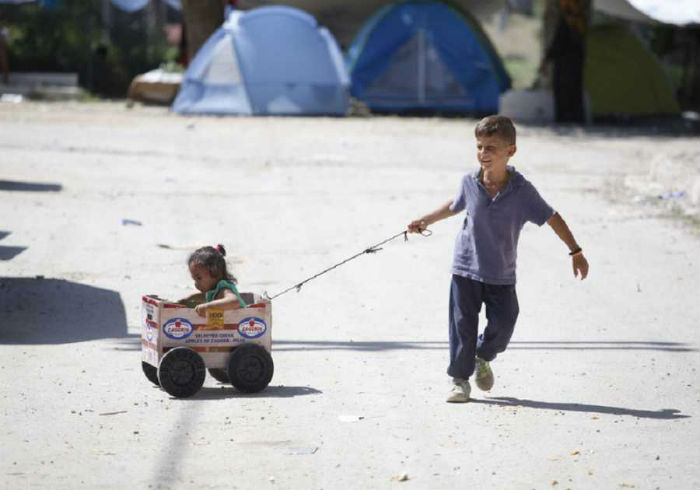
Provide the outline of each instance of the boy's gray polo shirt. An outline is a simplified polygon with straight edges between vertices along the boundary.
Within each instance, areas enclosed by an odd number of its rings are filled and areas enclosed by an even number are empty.
[[[507,166],[510,177],[506,187],[492,200],[479,179],[480,168],[464,176],[460,189],[449,210],[459,212],[466,209],[466,215],[462,228],[457,236],[452,270],[453,274],[490,284],[505,285],[516,283],[516,269],[517,245],[520,232],[525,223],[529,221],[541,226],[553,216],[554,210],[539,194],[533,185],[512,167]]]

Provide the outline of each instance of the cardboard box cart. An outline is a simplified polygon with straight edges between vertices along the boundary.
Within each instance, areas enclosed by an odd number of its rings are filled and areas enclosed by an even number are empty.
[[[263,390],[272,379],[274,368],[271,352],[271,303],[260,296],[252,293],[241,293],[249,307],[233,310],[208,310],[206,318],[198,315],[194,309],[150,295],[142,296],[142,368],[147,378],[174,397],[188,397],[198,392],[203,385],[206,369],[218,381],[230,383],[239,391],[251,393]]]

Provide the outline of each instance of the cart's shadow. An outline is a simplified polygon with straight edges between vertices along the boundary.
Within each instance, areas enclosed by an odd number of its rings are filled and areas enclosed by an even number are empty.
[[[622,416],[630,416],[640,418],[670,420],[677,419],[688,418],[691,416],[683,414],[677,409],[666,408],[658,410],[644,410],[619,407],[574,403],[537,401],[512,397],[488,397],[483,399],[471,399],[469,403],[491,405],[505,407],[519,407],[530,408],[568,412],[578,412]]]
[[[245,399],[256,398],[290,398],[300,396],[323,394],[322,391],[306,386],[287,386],[283,385],[269,386],[261,392],[253,394],[243,393],[235,389],[229,385],[221,384],[217,387],[204,387],[196,394],[188,399],[199,400],[213,400],[237,398]]]

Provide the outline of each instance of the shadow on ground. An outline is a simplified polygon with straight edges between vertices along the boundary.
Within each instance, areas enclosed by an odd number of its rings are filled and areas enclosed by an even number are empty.
[[[508,350],[640,350],[676,352],[696,352],[699,350],[688,343],[672,342],[640,341],[513,341],[508,345]],[[277,351],[345,350],[372,351],[405,350],[444,350],[448,348],[448,341],[335,341],[313,340],[273,340],[273,349]]]
[[[20,253],[24,251],[28,247],[8,246],[0,246],[0,260],[10,260]],[[0,240],[2,240],[12,233],[8,231],[4,231],[0,230]]]
[[[249,394],[238,391],[230,385],[221,383],[218,387],[204,387],[192,397],[182,399],[183,401],[192,400],[209,400],[232,399],[236,398],[240,399],[257,398],[290,398],[302,396],[322,394],[322,391],[306,386],[287,386],[281,385],[273,386],[269,386],[259,393]],[[152,385],[152,388],[160,390],[159,387]],[[163,396],[169,397],[163,390]],[[178,398],[170,397],[173,400],[179,400]]]
[[[28,247],[6,246],[0,246],[0,260],[10,260],[25,250]]]
[[[0,180],[0,191],[10,191],[33,192],[58,192],[62,190],[62,185],[58,184],[37,183],[31,182],[14,181]]]
[[[274,386],[269,386],[261,392],[252,394],[243,393],[233,388],[229,385],[221,384],[221,387],[204,387],[196,394],[189,399],[198,400],[211,400],[233,398],[289,398],[301,396],[321,394],[323,392],[312,387],[297,386],[286,386],[282,385]]]
[[[508,350],[576,350],[625,351],[638,351],[687,352],[698,352],[698,348],[688,343],[676,342],[636,341],[513,341],[508,345]],[[343,350],[363,351],[422,350],[448,350],[448,341],[338,341],[316,340],[277,340],[273,338],[273,351],[280,352]],[[134,335],[128,336],[124,335],[121,344],[114,349],[119,350],[135,350],[141,348],[140,336]]]
[[[629,416],[641,418],[673,420],[672,419],[688,418],[690,416],[681,414],[680,410],[668,408],[654,411],[633,409],[618,407],[574,403],[552,402],[537,401],[507,397],[490,397],[482,400],[478,399],[471,399],[470,403],[493,405],[507,407],[520,408],[520,407],[571,412],[596,413],[610,415]]]
[[[127,327],[125,311],[120,295],[114,291],[58,279],[8,278],[0,278],[0,344],[59,344],[107,338],[127,337]]]

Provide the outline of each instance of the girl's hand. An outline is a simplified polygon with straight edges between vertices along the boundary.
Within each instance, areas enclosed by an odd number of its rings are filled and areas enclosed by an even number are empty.
[[[572,257],[572,263],[574,276],[578,277],[580,273],[580,279],[582,280],[586,278],[588,274],[589,269],[589,265],[586,259],[582,253],[578,253]]]
[[[200,316],[205,317],[206,315],[207,305],[206,303],[204,304],[200,304],[196,306],[195,307],[195,312]]]

